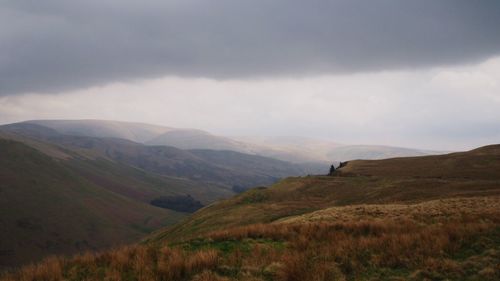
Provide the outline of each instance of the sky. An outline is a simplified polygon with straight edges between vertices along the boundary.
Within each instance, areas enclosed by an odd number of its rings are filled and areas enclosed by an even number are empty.
[[[77,1],[48,0],[44,1],[4,0],[0,2],[0,124],[33,119],[106,119],[144,122],[179,127],[204,129],[217,134],[233,136],[300,136],[330,139],[342,143],[392,145],[443,150],[460,150],[500,142],[500,1],[423,0],[419,1],[381,0],[368,1],[274,0],[161,1],[97,0]]]

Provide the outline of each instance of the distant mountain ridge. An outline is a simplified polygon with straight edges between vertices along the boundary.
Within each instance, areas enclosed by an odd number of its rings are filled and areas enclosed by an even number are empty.
[[[78,153],[82,157],[92,160],[101,158],[146,170],[146,171],[167,176],[188,178],[192,180],[225,185],[229,187],[234,185],[250,187],[257,185],[271,184],[280,178],[292,175],[298,175],[310,173],[323,172],[321,165],[313,166],[308,165],[304,166],[266,157],[222,150],[203,153],[198,150],[184,150],[169,146],[158,145],[154,146],[146,145],[124,139],[78,136],[62,134],[52,129],[32,123],[18,123],[1,126],[0,130],[58,145]],[[210,156],[210,159],[204,159]]]
[[[415,149],[408,148],[387,146],[377,145],[342,145],[337,147],[336,147],[327,153],[327,156],[333,158],[340,161],[357,160],[357,159],[364,160],[378,160],[383,159],[400,157],[421,156],[430,155],[443,154],[443,152],[427,150]]]
[[[200,149],[223,150],[229,150],[246,153],[252,153],[251,149],[246,148],[246,144],[224,137],[216,136],[202,130],[188,129],[179,129],[168,131],[156,137],[145,142],[148,145],[164,145],[176,147],[182,149]]]
[[[158,145],[171,146],[182,149],[195,149],[228,150],[249,154],[264,156],[295,163],[314,162],[320,162],[325,164],[332,162],[360,159],[372,160],[397,157],[420,156],[435,154],[440,154],[441,152],[418,149],[375,145],[356,145],[342,144],[331,141],[304,137],[233,137],[218,136],[202,130],[177,128],[140,123],[104,120],[31,120],[23,123],[38,124],[55,130],[63,134],[92,137],[110,137],[124,139],[148,145]]]
[[[125,139],[141,143],[149,140],[168,131],[174,130],[175,129],[163,126],[142,123],[126,122],[107,120],[97,120],[90,119],[86,120],[32,120],[21,123],[36,124],[53,129],[62,134],[78,136],[97,137],[111,137]]]
[[[182,198],[193,198],[193,206],[209,204],[220,198],[226,198],[249,187],[272,184],[281,178],[293,175],[304,175],[321,167],[304,166],[262,156],[245,154],[233,151],[197,150],[184,150],[169,146],[146,145],[116,136],[124,136],[119,129],[107,135],[104,129],[82,131],[93,136],[71,135],[71,128],[64,127],[63,132],[32,122],[24,122],[0,126],[0,223],[4,231],[0,232],[0,267],[17,265],[38,259],[49,254],[69,254],[81,251],[102,249],[115,245],[134,241],[151,231],[178,221],[187,215],[181,211],[191,211],[196,208],[178,208],[183,204]],[[163,198],[174,198],[182,201],[161,204],[161,208],[151,205]],[[125,136],[134,131],[126,129]]]

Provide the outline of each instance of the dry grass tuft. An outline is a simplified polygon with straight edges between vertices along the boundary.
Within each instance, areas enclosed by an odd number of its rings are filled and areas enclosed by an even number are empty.
[[[221,277],[215,273],[211,271],[203,271],[202,273],[198,274],[193,277],[192,281],[230,281],[228,280],[230,279]]]
[[[444,202],[440,212],[436,202],[430,202],[434,209],[432,218],[413,215],[416,208],[421,208],[421,204],[408,208],[396,217],[342,221],[321,220],[313,219],[288,220],[282,223],[256,224],[215,231],[197,239],[179,244],[161,247],[145,245],[127,246],[100,253],[84,253],[70,259],[51,257],[38,264],[26,266],[15,272],[4,276],[1,281],[19,280],[23,281],[90,280],[160,280],[164,281],[185,280],[211,281],[240,280],[296,280],[300,281],[386,279],[388,275],[405,280],[500,280],[500,218],[500,210],[488,206],[480,207],[469,202],[465,205],[476,206],[470,213],[464,208],[454,216],[442,215],[451,212],[449,202]],[[465,201],[454,201],[453,206],[463,206]]]

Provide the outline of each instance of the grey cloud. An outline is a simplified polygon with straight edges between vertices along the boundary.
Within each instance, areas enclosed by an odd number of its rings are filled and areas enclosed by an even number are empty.
[[[42,1],[14,0],[0,3],[0,96],[28,92],[56,92],[114,82],[173,75],[188,77],[207,77],[219,79],[297,76],[426,67],[479,61],[500,53],[500,1],[436,0],[405,1],[397,0],[359,1],[355,0],[335,1],[263,0],[241,1],[230,0],[202,1],[177,0],[173,1],[147,0],[141,1],[121,0],[99,1],[95,0],[79,1],[46,0]]]

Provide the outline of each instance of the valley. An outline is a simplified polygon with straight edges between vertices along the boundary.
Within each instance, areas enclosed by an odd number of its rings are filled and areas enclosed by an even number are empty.
[[[331,176],[313,176],[289,177],[269,187],[257,187],[235,196],[209,204],[180,222],[152,233],[139,243],[102,252],[88,252],[69,258],[50,258],[36,265],[26,267],[5,276],[3,280],[29,280],[40,278],[56,280],[307,280],[495,280],[499,277],[500,245],[500,152],[499,145],[491,145],[470,151],[443,155],[375,160],[350,161]]]
[[[443,0],[435,1],[272,0],[234,1],[167,0],[123,1],[74,0],[23,1],[0,1],[0,281],[500,281],[500,1]]]
[[[123,132],[117,124],[110,130],[108,122],[94,124],[85,130],[90,136],[64,134],[55,129],[32,123],[22,123],[0,126],[0,200],[1,204],[0,221],[3,230],[0,234],[0,267],[4,268],[21,265],[54,254],[71,254],[89,250],[98,250],[134,242],[156,229],[176,223],[198,208],[254,186],[272,184],[281,178],[293,175],[304,175],[316,167],[309,165],[305,166],[260,156],[228,151],[186,150],[165,146],[147,146],[127,139],[101,136],[100,134],[117,134]],[[152,204],[163,198],[176,198],[182,202],[187,195],[193,200],[195,209],[178,207],[178,203]],[[132,124],[128,135],[141,139],[144,133],[151,134],[159,129]],[[70,122],[72,126],[60,130],[70,133],[82,129]]]

